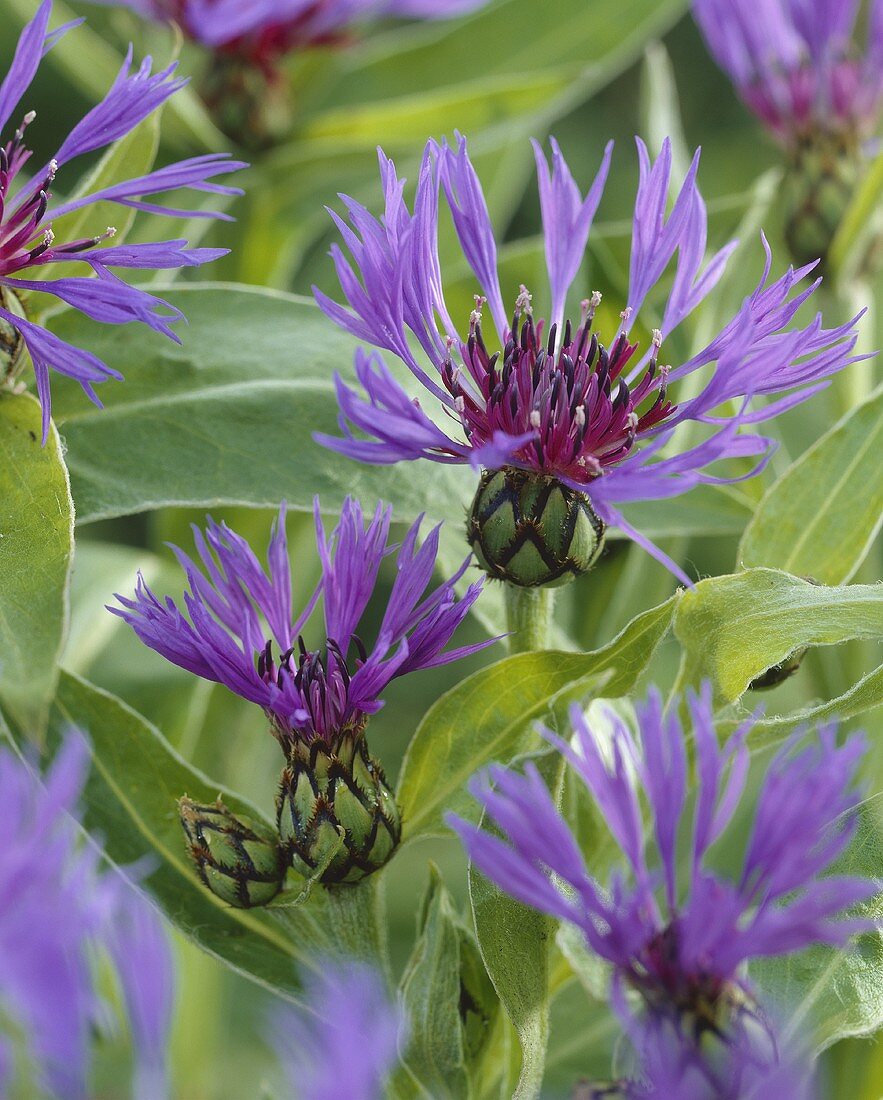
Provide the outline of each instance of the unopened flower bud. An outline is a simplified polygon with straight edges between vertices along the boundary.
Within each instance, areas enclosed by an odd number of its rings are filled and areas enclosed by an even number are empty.
[[[785,238],[794,261],[801,265],[821,259],[823,268],[833,241],[857,189],[863,170],[864,159],[856,142],[845,133],[815,133],[801,138],[794,149],[785,179],[784,197],[786,213]]]
[[[357,730],[344,732],[332,745],[320,740],[294,745],[287,765],[282,774],[277,802],[278,833],[294,869],[306,877],[318,876],[319,881],[326,884],[358,881],[383,866],[391,856],[401,837],[400,812],[380,765],[369,755],[363,732]]]
[[[274,72],[230,53],[215,52],[209,67],[203,76],[200,89],[202,97],[219,129],[243,148],[253,151],[260,151],[272,147],[285,137],[292,125],[292,115],[287,83]]]
[[[467,523],[467,536],[480,565],[490,576],[522,587],[559,586],[592,569],[603,547],[605,525],[594,511],[588,497],[553,478],[513,468],[483,472]]]
[[[239,909],[266,905],[280,892],[286,872],[285,855],[272,831],[250,819],[234,815],[220,799],[213,805],[198,804],[186,797],[179,800],[179,812],[190,852],[201,880],[218,898]]]

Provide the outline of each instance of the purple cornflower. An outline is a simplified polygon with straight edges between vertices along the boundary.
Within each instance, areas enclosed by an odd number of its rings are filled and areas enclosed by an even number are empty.
[[[434,528],[418,550],[419,518],[398,547],[388,541],[392,510],[380,504],[366,524],[359,503],[347,497],[334,532],[327,538],[316,501],[316,534],[323,575],[302,613],[294,619],[283,504],[272,532],[268,552],[269,576],[246,541],[225,525],[210,521],[204,534],[194,527],[194,536],[203,569],[180,550],[173,547],[191,588],[183,597],[189,621],[170,598],[160,602],[139,576],[134,599],[117,596],[123,608],[108,608],[131,625],[143,642],[172,662],[263,707],[283,748],[318,740],[330,745],[343,732],[360,729],[382,705],[380,694],[394,678],[459,659],[492,644],[485,642],[445,651],[445,647],[481,592],[481,580],[471,585],[459,600],[453,588],[470,563],[468,557],[455,575],[426,596],[438,552],[439,527]],[[372,595],[382,560],[396,551],[397,572],[374,646],[369,651],[355,632]],[[300,635],[322,595],[326,641],[321,650],[308,650]]]
[[[309,1013],[288,1007],[276,1011],[271,1021],[273,1043],[290,1084],[293,1100],[380,1100],[384,1079],[395,1062],[402,1014],[390,1002],[378,975],[367,967],[351,963],[345,966],[326,960],[320,973],[307,983]]]
[[[60,203],[53,202],[54,179],[76,158],[99,150],[125,136],[184,85],[184,80],[174,78],[175,65],[153,74],[150,57],[133,73],[131,48],[118,76],[105,98],[87,113],[73,129],[50,161],[34,170],[24,136],[36,114],[26,111],[12,137],[0,146],[0,317],[22,340],[32,358],[42,410],[44,443],[49,429],[50,409],[49,368],[76,379],[92,401],[101,406],[92,386],[104,380],[123,377],[91,353],[67,343],[26,317],[18,295],[39,292],[50,294],[97,321],[114,325],[136,320],[177,341],[169,326],[184,316],[166,302],[119,279],[109,268],[162,269],[196,266],[224,255],[227,250],[206,248],[187,249],[184,239],[104,247],[115,231],[112,227],[100,236],[57,243],[53,227],[58,218],[98,202],[111,202],[127,208],[170,216],[227,217],[222,214],[171,208],[152,196],[180,188],[229,195],[240,191],[210,181],[217,175],[245,166],[221,153],[195,157]],[[33,20],[23,29],[12,63],[0,88],[0,126],[5,127],[32,82],[42,57],[74,23],[48,33],[52,0],[43,0]],[[29,268],[70,261],[86,263],[97,277],[23,278]],[[12,342],[7,329],[5,343]]]
[[[136,1063],[136,1100],[158,1100],[167,1095],[166,1054],[173,995],[173,970],[169,945],[155,912],[119,872],[101,870],[101,853],[95,845],[81,844],[76,814],[88,767],[89,751],[81,735],[70,733],[43,781],[7,749],[0,749],[0,797],[3,803],[0,877],[0,1019],[12,1024],[12,1036],[0,1035],[0,1094],[6,1095],[21,1039],[25,1044],[23,1064],[33,1066],[38,1078],[32,1085],[64,1100],[86,1100],[92,1031],[106,1016],[94,968],[96,947],[115,961],[130,1024]]]
[[[745,102],[777,138],[790,146],[810,132],[845,132],[866,135],[872,131],[878,118],[883,97],[883,0],[872,0],[868,19],[866,48],[860,48],[855,35],[859,6],[858,0],[693,0],[693,12],[713,56],[731,79]]]
[[[580,267],[613,152],[608,145],[599,173],[584,199],[555,141],[551,167],[535,144],[550,290],[547,320],[535,318],[532,296],[523,285],[508,315],[497,271],[496,244],[481,186],[462,137],[455,148],[430,142],[425,149],[412,214],[392,162],[380,154],[385,210],[381,220],[344,195],[349,222],[332,213],[350,257],[335,245],[331,252],[349,309],[315,289],[316,298],[328,316],[359,339],[398,357],[424,386],[455,429],[450,435],[402,387],[378,355],[358,351],[355,367],[362,393],[336,379],[344,438],[316,436],[321,443],[356,460],[381,464],[421,458],[497,469],[511,467],[554,479],[587,496],[601,520],[620,527],[690,584],[683,571],[622,519],[617,504],[677,496],[701,482],[736,480],[713,476],[704,469],[719,459],[765,454],[771,441],[738,429],[765,420],[809,397],[852,360],[856,321],[826,330],[819,316],[802,328],[791,324],[797,311],[819,284],[798,290],[813,264],[769,282],[772,260],[765,238],[766,263],[761,281],[733,319],[696,356],[673,368],[660,361],[662,341],[705,299],[721,277],[734,242],[705,262],[707,213],[696,183],[698,151],[671,211],[665,216],[673,160],[668,140],[654,164],[638,139],[640,175],[634,216],[629,294],[619,325],[606,346],[592,330],[600,294],[582,301],[577,324],[567,319],[567,298]],[[437,244],[440,189],[444,191],[463,252],[480,288],[465,336],[455,327],[445,303]],[[677,254],[676,268],[660,324],[643,354],[630,333],[649,295]],[[674,430],[689,420],[708,425],[710,436],[683,453],[660,457]],[[673,384],[713,364],[702,389],[679,405],[670,400]],[[784,392],[788,395],[750,411],[750,399]],[[488,313],[496,335],[491,339],[483,320]]]
[[[716,735],[709,685],[689,699],[697,780],[695,800],[688,812],[687,739],[676,713],[665,714],[657,690],[637,709],[638,737],[613,713],[608,743],[588,725],[578,707],[573,709],[574,745],[544,731],[582,780],[620,850],[625,865],[614,869],[605,887],[589,874],[577,843],[532,763],[520,774],[495,766],[473,780],[470,788],[504,836],[502,840],[452,815],[449,819],[479,870],[522,902],[579,927],[591,949],[612,967],[612,1002],[630,1034],[643,1027],[648,1043],[671,1032],[722,1097],[739,1096],[738,1083],[727,1076],[739,1062],[776,1063],[774,1037],[743,970],[750,959],[789,953],[815,943],[842,944],[869,922],[842,917],[842,911],[874,895],[878,887],[866,878],[824,874],[854,837],[857,794],[852,785],[865,744],[861,735],[851,736],[838,748],[835,725],[821,727],[811,740],[798,733],[771,762],[760,790],[741,874],[730,880],[712,870],[711,851],[739,808],[749,766],[747,739],[754,720],[749,718],[721,748]],[[689,837],[689,851],[678,860],[679,841]],[[639,998],[645,1011],[635,1014],[629,996]],[[647,800],[649,823],[641,806]]]
[[[488,0],[248,0],[93,0],[100,3],[129,7],[141,16],[157,21],[174,20],[194,40],[206,46],[240,58],[266,70],[271,70],[280,57],[293,51],[345,39],[361,23],[387,18],[440,19],[456,17],[485,4]]]

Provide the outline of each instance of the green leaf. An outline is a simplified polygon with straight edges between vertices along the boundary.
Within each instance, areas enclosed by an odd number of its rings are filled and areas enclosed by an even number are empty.
[[[672,141],[673,165],[674,169],[671,184],[675,196],[679,181],[684,179],[692,158],[685,136],[674,68],[668,52],[661,42],[653,41],[646,47],[641,77],[641,104],[642,130],[650,148],[655,151],[661,147],[667,137]]]
[[[403,763],[397,798],[402,809],[404,837],[409,839],[442,831],[444,812],[450,810],[474,820],[477,808],[465,789],[466,782],[479,768],[492,761],[505,763],[537,742],[534,722],[587,695],[607,673],[609,677],[603,686],[604,695],[612,698],[630,691],[669,627],[677,596],[635,618],[612,643],[592,653],[580,654],[551,651],[521,654],[505,659],[470,676],[436,702],[423,719],[414,736]]]
[[[127,377],[102,387],[103,411],[93,407],[74,384],[56,386],[55,414],[66,445],[80,524],[169,505],[210,507],[221,503],[276,507],[284,497],[292,508],[310,510],[315,493],[331,511],[349,491],[369,502],[382,498],[392,503],[400,519],[410,519],[423,510],[431,517],[462,523],[464,502],[473,480],[458,467],[434,466],[431,477],[416,478],[411,464],[376,468],[345,459],[313,442],[313,431],[338,434],[336,401],[332,379],[334,371],[350,372],[356,343],[324,317],[312,302],[276,291],[211,286],[175,287],[165,296],[186,314],[182,348],[138,326],[98,326],[71,310],[53,318],[52,329],[63,338],[91,351]]]
[[[838,283],[846,284],[854,277],[866,258],[880,227],[880,201],[883,194],[883,152],[874,160],[852,198],[832,243],[827,262]]]
[[[767,566],[834,585],[847,582],[861,565],[883,523],[883,387],[871,399],[853,410],[812,446],[768,489],[740,543],[738,561],[742,567]]]
[[[754,725],[751,735],[751,746],[756,750],[777,744],[801,727],[813,727],[819,723],[836,719],[843,721],[867,713],[883,704],[883,664],[862,678],[843,694],[825,702],[785,716],[762,719]],[[721,736],[728,737],[739,725],[738,721],[728,719],[719,725]]]
[[[404,1071],[396,1089],[396,1095],[422,1097],[433,1100],[460,1100],[471,1095],[464,1027],[467,1022],[463,1015],[482,1015],[481,1026],[487,1032],[491,1023],[493,988],[480,992],[481,1006],[470,996],[466,1000],[463,979],[463,949],[468,933],[460,924],[438,871],[431,865],[429,882],[418,920],[418,937],[401,982],[401,995],[408,1022],[408,1045],[403,1060]],[[489,986],[486,976],[479,965],[480,978]]]
[[[120,700],[77,677],[62,672],[50,728],[55,739],[70,725],[86,731],[92,745],[93,763],[84,796],[85,826],[102,838],[109,858],[121,865],[146,858],[153,869],[144,882],[168,917],[193,941],[227,965],[275,991],[291,996],[298,988],[296,966],[315,967],[317,951],[332,951],[333,941],[322,925],[323,899],[299,907],[291,919],[296,929],[284,926],[284,910],[277,919],[261,909],[241,910],[227,907],[201,886],[187,859],[175,801],[184,793],[199,801],[213,802],[220,795],[232,811],[266,821],[258,809],[188,766],[169,746],[160,733]]]
[[[41,446],[41,413],[39,404],[31,395],[0,393],[0,699],[12,718],[32,736],[40,732],[48,714],[48,706],[55,689],[58,660],[68,619],[68,590],[73,549],[73,504],[58,434],[52,427],[45,447]]]
[[[470,898],[478,943],[485,966],[502,1004],[518,1035],[521,1051],[521,1068],[512,1100],[534,1100],[539,1097],[544,1073],[546,1050],[549,1038],[550,986],[550,952],[553,945],[557,921],[513,899],[482,875],[470,863],[469,874]],[[552,790],[559,795],[564,771],[564,760],[557,751],[546,751],[535,758],[535,763]]]
[[[705,678],[712,679],[718,699],[734,703],[745,691],[753,680],[803,647],[836,644],[854,638],[883,638],[883,585],[823,587],[782,572],[761,568],[702,581],[684,593],[674,616],[673,630],[685,651],[680,683],[696,686]]]
[[[846,1036],[871,1035],[883,1026],[883,932],[877,930],[862,934],[844,948],[817,945],[799,953],[753,961],[750,968],[751,977],[760,989],[763,1001],[784,1024],[782,1040],[808,1044],[818,1053]],[[833,870],[839,874],[879,879],[883,868],[883,850],[878,825],[881,795],[877,794],[860,806],[857,835],[847,852]],[[883,894],[879,894],[857,907],[853,915],[878,923],[883,922]]]

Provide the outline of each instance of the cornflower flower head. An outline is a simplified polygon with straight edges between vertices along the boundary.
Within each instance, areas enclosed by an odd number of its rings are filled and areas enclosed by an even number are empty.
[[[693,0],[694,16],[716,61],[732,80],[743,101],[786,146],[817,130],[854,132],[866,136],[874,131],[883,101],[883,2],[874,0],[868,13],[866,46],[859,45],[856,26],[860,4],[854,0]]]
[[[78,122],[49,161],[35,169],[26,139],[36,113],[26,110],[10,138],[0,144],[0,352],[0,383],[11,384],[17,375],[25,347],[30,354],[43,413],[43,440],[48,435],[51,411],[49,369],[75,379],[94,403],[101,406],[93,388],[97,383],[122,376],[90,352],[71,345],[27,317],[32,293],[46,293],[106,325],[137,321],[179,342],[170,326],[184,316],[165,301],[120,279],[110,269],[172,269],[203,264],[225,254],[227,249],[187,248],[183,239],[137,244],[107,245],[116,232],[113,227],[96,237],[60,241],[55,228],[61,218],[101,201],[165,216],[227,217],[219,212],[176,210],[155,195],[182,188],[228,195],[241,193],[212,181],[216,175],[245,166],[223,154],[199,156],[59,202],[53,196],[56,180],[69,179],[69,165],[78,158],[101,149],[124,137],[186,83],[174,76],[175,65],[154,74],[150,57],[133,72],[131,49],[108,95]],[[44,56],[74,24],[48,32],[52,1],[44,0],[21,34],[12,63],[0,87],[0,129],[7,129]],[[47,278],[48,264],[80,262],[92,269],[89,276]],[[39,278],[26,277],[31,268],[40,268]]]
[[[142,16],[155,21],[175,21],[189,38],[210,50],[199,84],[199,93],[220,129],[244,148],[259,151],[281,142],[292,129],[293,115],[292,93],[281,66],[286,57],[321,46],[341,47],[355,40],[365,27],[387,19],[450,19],[482,5],[488,0],[92,0],[101,4],[129,7]]]
[[[766,1071],[778,1064],[775,1035],[744,972],[750,959],[787,954],[815,943],[842,944],[871,922],[841,914],[878,891],[871,879],[826,873],[854,837],[857,794],[852,783],[866,744],[861,734],[848,737],[838,748],[835,725],[822,726],[811,739],[799,732],[772,760],[760,790],[740,874],[728,879],[712,869],[712,847],[725,833],[741,803],[750,761],[746,741],[755,719],[748,719],[722,748],[718,745],[709,686],[689,698],[697,787],[692,810],[688,810],[687,738],[676,714],[665,714],[657,690],[637,710],[637,736],[613,713],[608,744],[592,731],[578,707],[572,710],[573,743],[544,730],[585,785],[622,855],[605,885],[589,874],[577,843],[532,763],[521,774],[496,766],[474,778],[470,789],[503,834],[500,839],[452,815],[449,819],[478,869],[516,899],[580,928],[590,949],[611,966],[611,1000],[637,1050],[655,1075],[678,1067],[663,1052],[676,1050],[686,1077],[699,1073],[709,1096],[742,1097],[737,1071],[755,1063]],[[680,860],[678,839],[688,836],[689,849]]]
[[[109,608],[131,625],[141,640],[175,664],[225,687],[263,708],[287,759],[277,806],[277,821],[284,848],[294,854],[296,868],[314,870],[343,834],[343,845],[324,872],[327,881],[359,877],[386,861],[399,839],[399,813],[379,764],[368,755],[365,733],[369,717],[382,707],[382,692],[393,679],[465,657],[492,643],[488,641],[452,649],[445,648],[481,592],[481,582],[473,583],[458,600],[453,587],[469,565],[468,557],[455,575],[426,595],[438,553],[439,527],[433,529],[418,550],[419,518],[398,547],[390,541],[391,509],[380,504],[367,521],[358,502],[348,497],[334,531],[327,537],[316,500],[315,522],[322,577],[303,611],[294,618],[283,504],[270,539],[267,573],[246,541],[227,526],[210,521],[205,533],[193,528],[202,567],[174,547],[191,589],[184,596],[185,615],[170,597],[161,602],[139,577],[134,599],[117,596],[122,608]],[[356,631],[371,599],[383,560],[395,553],[396,574],[374,644],[368,647]],[[322,596],[325,640],[320,648],[308,649],[301,634]],[[237,845],[236,826],[223,806],[198,809],[211,812],[211,830],[223,832],[226,846]],[[189,805],[181,809],[189,840],[194,832]]]
[[[88,769],[89,751],[81,735],[70,732],[43,780],[8,749],[0,749],[0,792],[4,807],[0,853],[0,1042],[0,1095],[30,1069],[35,1075],[30,1088],[64,1100],[86,1100],[93,1030],[106,1018],[94,966],[96,949],[114,961],[130,1026],[136,1062],[134,1093],[137,1100],[159,1100],[168,1095],[166,1057],[175,981],[170,946],[155,911],[119,871],[102,869],[100,849],[80,842],[77,808]]]
[[[344,1096],[349,1100],[381,1100],[384,1078],[396,1060],[398,1034],[402,1025],[401,1012],[389,1000],[378,974],[364,965],[351,963],[344,965],[326,960],[307,984],[308,1012],[287,1006],[276,1011],[271,1019],[271,1039],[288,1079],[294,1100],[336,1100]]]
[[[344,40],[361,25],[383,19],[442,19],[453,18],[483,5],[488,0],[247,0],[94,0],[112,6],[125,6],[151,21],[176,21],[189,37],[206,47],[235,56],[257,67],[270,70],[283,55],[293,51]]]
[[[713,56],[732,81],[742,100],[786,151],[787,243],[799,263],[820,256],[824,258],[867,164],[864,145],[877,129],[883,105],[883,1],[875,0],[869,6],[866,33],[859,35],[859,0],[693,0],[693,12]]]
[[[336,378],[343,438],[319,435],[317,441],[358,461],[382,464],[424,458],[446,463],[469,463],[483,471],[469,522],[469,539],[490,575],[522,586],[561,583],[594,564],[606,525],[616,524],[690,584],[680,568],[624,520],[618,504],[674,497],[703,482],[737,481],[707,471],[718,459],[768,455],[770,440],[738,429],[772,417],[815,393],[830,375],[852,362],[856,321],[826,330],[819,315],[805,327],[793,323],[796,312],[818,286],[798,290],[811,265],[770,281],[772,258],[765,238],[766,262],[760,284],[713,340],[685,363],[667,365],[661,353],[664,341],[715,288],[736,242],[706,260],[707,210],[697,187],[698,151],[670,212],[666,212],[673,163],[668,140],[655,163],[638,139],[639,179],[633,226],[629,289],[618,326],[606,340],[593,330],[600,294],[582,300],[575,320],[568,318],[568,295],[578,274],[607,177],[613,147],[608,145],[598,175],[584,198],[554,140],[551,166],[535,143],[550,293],[542,316],[529,288],[521,286],[508,312],[498,277],[495,239],[482,189],[462,136],[454,147],[431,142],[426,146],[411,212],[392,161],[380,155],[385,208],[381,219],[344,195],[348,221],[332,212],[349,256],[336,244],[331,251],[347,306],[315,289],[316,298],[328,316],[359,339],[402,360],[452,426],[446,431],[409,395],[377,353],[357,352],[355,368],[360,390]],[[479,290],[467,327],[456,328],[445,303],[438,250],[439,192],[444,193],[463,252]],[[678,255],[660,324],[643,351],[631,333],[652,290]],[[676,429],[689,421],[705,424],[708,438],[680,453],[662,454]],[[676,404],[677,383],[705,367],[712,367],[697,394]],[[751,409],[751,399],[785,393],[776,401]]]

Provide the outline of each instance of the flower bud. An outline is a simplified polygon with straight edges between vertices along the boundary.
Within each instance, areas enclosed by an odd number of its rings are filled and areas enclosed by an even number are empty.
[[[4,318],[0,317],[0,385],[11,380],[15,377],[24,352],[24,339],[20,331]],[[26,318],[24,307],[17,294],[8,287],[2,286],[0,290],[0,306],[17,317]]]
[[[190,852],[201,880],[218,898],[239,909],[266,905],[280,892],[286,873],[285,854],[272,832],[253,820],[234,815],[220,799],[213,805],[200,805],[185,797],[179,800],[179,812]]]
[[[823,269],[832,243],[860,181],[863,157],[847,134],[814,134],[803,137],[795,148],[785,179],[784,194],[786,223],[785,238],[792,257],[797,264],[801,265],[821,259]]]
[[[347,730],[332,746],[321,740],[295,744],[282,775],[277,802],[277,816],[279,836],[294,869],[306,877],[317,875],[320,882],[327,884],[358,881],[385,865],[398,843],[401,835],[400,812],[380,766],[369,754],[363,733]]]
[[[550,477],[512,468],[483,472],[467,523],[467,536],[480,565],[490,576],[521,587],[560,586],[591,570],[603,548],[605,525],[595,513],[587,496]]]
[[[214,52],[211,62],[201,81],[200,93],[217,127],[241,147],[252,152],[259,152],[277,145],[291,129],[292,119],[288,84],[272,70],[232,54]]]

